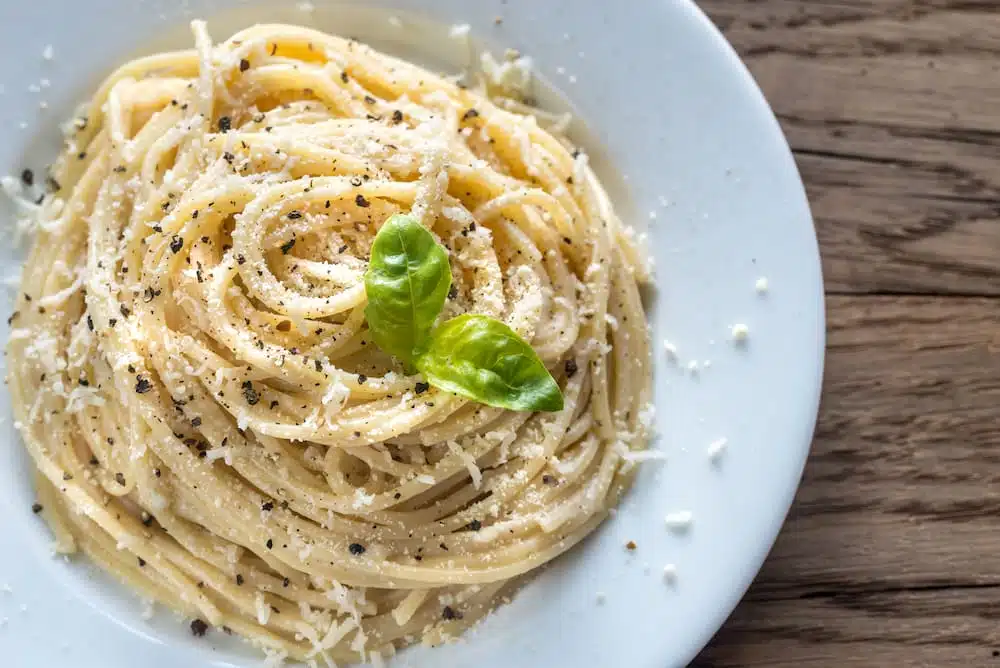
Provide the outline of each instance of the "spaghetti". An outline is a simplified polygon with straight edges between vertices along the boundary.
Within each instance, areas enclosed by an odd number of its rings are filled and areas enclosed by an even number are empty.
[[[468,88],[357,43],[298,26],[255,26],[213,46],[202,22],[193,23],[197,48],[129,61],[108,78],[78,120],[52,175],[58,189],[37,211],[38,236],[25,266],[8,348],[9,384],[19,429],[38,470],[38,501],[63,553],[81,551],[145,596],[193,618],[192,630],[201,635],[209,626],[234,631],[275,656],[311,661],[374,660],[416,640],[438,643],[468,627],[512,593],[525,576],[579,542],[605,518],[630,479],[630,452],[645,447],[651,376],[647,326],[638,291],[644,265],[582,154],[489,84]],[[364,273],[375,230],[397,212],[411,212],[446,246],[454,279],[443,317],[475,312],[500,319],[532,346],[561,387],[566,407],[555,414],[518,412],[485,406],[433,388],[374,346],[364,318]]]

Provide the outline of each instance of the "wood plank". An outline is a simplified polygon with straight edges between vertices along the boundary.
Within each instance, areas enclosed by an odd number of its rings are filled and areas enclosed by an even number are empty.
[[[1000,589],[966,589],[853,593],[815,599],[760,602],[740,607],[709,649],[692,664],[692,668],[797,668],[803,666],[850,668],[963,668],[1000,665],[1000,659],[994,653],[1000,645],[1000,627],[998,620]]]
[[[835,296],[828,299],[828,351],[823,403],[814,446],[798,497],[781,536],[751,591],[730,622],[702,658],[703,666],[980,666],[1000,640],[1000,480],[1000,327],[996,326],[1000,301],[988,298]]]
[[[819,0],[805,3],[792,0],[708,0],[701,5],[722,28],[747,63],[774,108],[796,154],[816,218],[828,290],[837,293],[946,293],[968,295],[1000,295],[1000,162],[996,158],[1000,144],[1000,87],[985,84],[1000,78],[1000,13],[995,2],[887,0]]]

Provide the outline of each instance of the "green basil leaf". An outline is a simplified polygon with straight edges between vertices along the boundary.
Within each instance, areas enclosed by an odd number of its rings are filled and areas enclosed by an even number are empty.
[[[416,359],[416,366],[431,384],[442,389],[491,406],[521,411],[557,411],[563,409],[563,397],[559,387],[531,346],[506,325],[495,319],[483,315],[465,314],[448,320],[433,332],[428,349]]]
[[[447,253],[435,240],[431,233],[412,216],[396,214],[387,220],[376,235],[372,246],[369,267],[365,275],[365,284],[368,302],[365,313],[370,331],[376,345],[411,366],[418,352],[426,347],[431,330],[444,305],[452,280]]]

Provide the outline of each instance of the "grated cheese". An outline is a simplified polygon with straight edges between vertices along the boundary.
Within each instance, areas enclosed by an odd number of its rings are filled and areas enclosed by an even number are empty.
[[[749,335],[749,329],[747,325],[740,323],[732,326],[731,333],[732,340],[737,343],[742,343],[746,341]]]
[[[690,511],[679,511],[670,513],[665,516],[665,523],[668,529],[678,532],[686,531],[690,526],[693,520],[693,513]]]
[[[717,463],[726,449],[729,440],[723,437],[713,441],[708,445],[707,452],[708,457],[713,463]]]
[[[755,285],[755,289],[758,294],[763,295],[767,293],[769,289],[769,280],[765,277],[761,277],[756,280]]]
[[[469,24],[453,24],[449,31],[449,36],[458,39],[465,38],[469,35],[471,28]]]
[[[475,458],[467,452],[454,440],[448,440],[447,445],[450,451],[458,457],[467,468],[474,486],[478,490],[482,482],[482,474],[476,463]]]

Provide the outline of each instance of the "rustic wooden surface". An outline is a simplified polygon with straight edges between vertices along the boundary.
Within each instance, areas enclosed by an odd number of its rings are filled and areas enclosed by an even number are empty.
[[[740,52],[772,104],[795,152],[816,218],[828,295],[828,352],[823,404],[813,450],[795,506],[773,551],[744,602],[693,665],[699,668],[788,667],[884,668],[1000,666],[1000,260],[1000,0],[701,0],[702,6]]]

